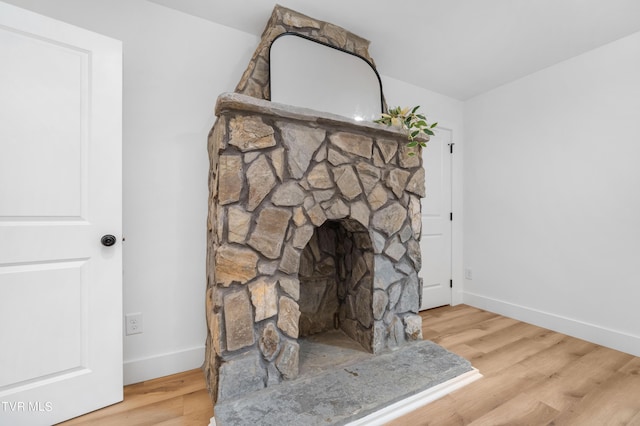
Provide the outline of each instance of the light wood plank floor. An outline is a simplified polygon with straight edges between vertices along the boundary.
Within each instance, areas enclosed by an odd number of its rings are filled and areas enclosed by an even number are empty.
[[[465,305],[443,307],[423,312],[423,336],[468,359],[483,374],[484,378],[390,423],[391,426],[453,425],[640,425],[640,358]],[[201,370],[187,372],[125,387],[125,398],[123,402],[62,424],[64,425],[169,425],[202,426],[208,424],[212,411]]]

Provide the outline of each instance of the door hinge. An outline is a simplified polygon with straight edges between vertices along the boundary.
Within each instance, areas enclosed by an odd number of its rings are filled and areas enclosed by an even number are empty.
[[[450,212],[450,221],[454,220],[453,219],[453,214],[454,213]]]
[[[454,287],[453,286],[453,283],[451,279],[450,281],[450,288]]]
[[[453,151],[453,150],[455,143],[450,143],[449,145],[450,149],[450,152],[452,155]]]

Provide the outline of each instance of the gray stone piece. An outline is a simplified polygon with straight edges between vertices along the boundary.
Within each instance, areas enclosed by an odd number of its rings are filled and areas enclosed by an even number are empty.
[[[352,166],[350,165],[346,165],[344,166],[336,167],[333,171],[336,183],[343,196],[350,200],[358,196],[362,191],[358,178]]]
[[[387,164],[392,160],[396,153],[398,149],[398,143],[396,140],[378,139],[376,142],[382,154],[384,162]]]
[[[328,161],[334,166],[336,166],[344,164],[351,162],[350,158],[347,157],[343,155],[337,151],[333,149],[329,149],[328,152]]]
[[[410,312],[417,313],[419,308],[419,283],[417,274],[415,272],[407,278],[399,301],[395,309],[399,313],[403,313]]]
[[[278,262],[277,260],[271,261],[265,261],[263,260],[258,262],[258,272],[263,275],[270,276],[274,274],[277,271],[278,267]]]
[[[269,321],[262,331],[258,344],[260,350],[262,354],[267,361],[272,361],[278,353],[280,342],[280,336],[275,325]]]
[[[408,147],[407,144],[402,144],[400,147],[398,158],[399,165],[404,168],[412,168],[419,167],[421,163],[420,150],[416,147]]]
[[[416,240],[420,239],[422,227],[421,202],[419,198],[413,195],[410,197],[409,208],[409,214],[411,221],[411,226],[413,233],[413,235]],[[408,236],[405,240],[408,240]]]
[[[292,214],[289,209],[285,209],[273,207],[265,207],[260,213],[258,217],[256,226],[248,242],[249,245],[270,259],[275,259],[279,258],[287,228]]]
[[[422,263],[420,247],[419,243],[415,239],[410,239],[407,243],[407,252],[409,257],[415,266],[415,270],[420,271]]]
[[[370,159],[372,155],[372,147],[373,143],[371,138],[366,136],[344,132],[340,132],[330,135],[330,139],[333,144],[341,149],[345,152],[357,155],[366,159]]]
[[[413,175],[409,181],[406,187],[407,191],[418,195],[424,198],[426,194],[425,187],[425,172],[423,168],[419,168]]]
[[[389,305],[390,309],[394,309],[400,297],[402,290],[402,283],[398,282],[396,283],[391,285],[388,290],[389,298]]]
[[[289,296],[295,301],[299,300],[300,296],[300,284],[299,279],[287,276],[283,276],[279,278],[280,288]]]
[[[216,282],[224,286],[228,286],[234,282],[243,284],[253,279],[256,275],[256,269],[259,257],[254,251],[249,249],[236,247],[229,245],[222,245],[217,249],[215,257],[215,274]]]
[[[372,210],[376,211],[386,203],[388,198],[387,190],[379,182],[369,194],[368,193],[367,199]]]
[[[385,163],[382,158],[382,156],[379,149],[375,148],[373,150],[373,163],[376,167],[383,168],[385,167]]]
[[[259,277],[259,278],[250,283],[249,287],[252,303],[255,309],[255,323],[271,317],[277,314],[277,300],[276,281],[272,279],[268,279],[264,277]]]
[[[372,223],[375,228],[383,232],[388,236],[391,236],[400,230],[407,216],[407,212],[405,208],[396,201],[388,206],[374,213]]]
[[[280,182],[282,182],[284,178],[284,148],[280,147],[271,151],[268,155],[271,161],[273,167]]]
[[[376,255],[374,261],[375,266],[374,279],[374,288],[385,290],[392,284],[402,279],[405,276],[395,271],[393,263],[389,259],[382,255]]]
[[[383,291],[379,290],[375,290],[373,294],[373,316],[375,320],[381,320],[383,317],[387,306],[389,301],[387,294]]]
[[[270,126],[264,123],[260,117],[256,116],[238,116],[230,120],[230,137],[229,144],[237,147],[243,152],[262,149],[275,146],[276,142],[274,136],[274,129]]]
[[[319,150],[317,152],[314,158],[315,161],[319,163],[319,162],[323,162],[327,157],[327,146],[325,145],[323,146],[321,146]]]
[[[373,322],[372,301],[372,295],[371,291],[363,286],[360,286],[357,291],[355,305],[356,313],[358,321],[366,328],[370,328]]]
[[[319,190],[313,191],[313,197],[316,202],[319,203],[330,200],[334,196],[336,192],[335,189],[330,189],[326,190]]]
[[[256,152],[255,151],[251,152],[248,152],[243,155],[243,160],[245,164],[248,164],[254,161],[260,154],[260,152]]]
[[[385,182],[390,189],[391,189],[398,199],[402,198],[402,196],[407,184],[407,181],[411,173],[403,169],[393,168],[389,173]]]
[[[387,248],[384,253],[389,257],[395,261],[399,261],[404,255],[407,251],[403,244],[399,242],[392,242]]]
[[[249,193],[247,203],[247,210],[252,211],[258,206],[274,187],[276,183],[276,179],[270,166],[265,156],[262,155],[250,165],[247,170],[247,179],[249,187]]]
[[[307,180],[309,184],[312,188],[319,189],[331,189],[334,185],[331,179],[328,168],[326,163],[322,162],[313,167],[307,176]]]
[[[295,248],[302,249],[304,248],[311,238],[313,234],[315,228],[311,225],[307,224],[300,227],[296,229],[294,235],[292,244]]]
[[[268,378],[267,381],[267,386],[271,386],[279,384],[282,382],[282,377],[280,373],[275,365],[270,363],[267,367]]]
[[[422,340],[422,318],[420,315],[411,314],[404,316],[403,321],[405,325],[405,335],[408,340]]]
[[[297,378],[299,371],[299,352],[300,348],[298,343],[286,340],[279,354],[275,364],[277,368],[285,379],[291,380]]]
[[[310,220],[314,225],[318,227],[322,225],[327,219],[326,215],[320,204],[316,204],[311,208],[307,210],[307,214]]]
[[[219,171],[218,194],[218,201],[220,205],[224,205],[238,201],[243,187],[242,164],[242,158],[237,155],[221,155],[219,159]]]
[[[232,206],[228,208],[227,218],[228,216],[228,238],[229,242],[244,243],[248,234],[251,222],[252,215],[246,212],[244,209],[237,206]]]
[[[271,198],[272,203],[277,206],[296,206],[301,205],[305,198],[305,193],[303,189],[294,181],[290,181],[279,186],[274,192]]]
[[[284,381],[280,384],[248,395],[242,395],[232,400],[218,402],[215,407],[215,417],[219,425],[250,426],[260,425],[265,426],[302,425],[309,426],[344,425],[366,416],[394,403],[412,396],[471,371],[473,368],[468,361],[429,341],[415,341],[393,351],[384,351],[377,355],[348,364],[339,365],[323,374],[314,376],[312,380],[307,380],[305,375],[294,381]]]
[[[369,226],[370,214],[371,213],[366,203],[362,201],[358,201],[351,204],[351,218],[357,221],[366,228],[370,227]]]
[[[292,299],[282,295],[279,300],[279,310],[277,324],[280,330],[290,337],[294,338],[298,338],[299,329],[298,328],[298,323],[300,315],[300,311],[297,303]]]
[[[403,244],[407,242],[408,240],[414,236],[411,226],[407,225],[406,226],[402,228],[398,235],[400,239],[400,240]]]
[[[356,169],[361,182],[366,194],[370,193],[381,178],[381,172],[379,168],[372,165],[366,162],[362,161],[356,165]]]
[[[293,274],[298,272],[300,265],[300,252],[294,248],[290,245],[286,245],[283,251],[282,258],[280,263],[279,270],[287,274]]]
[[[325,213],[328,219],[339,219],[347,217],[349,215],[350,211],[349,207],[340,199],[336,199],[336,200],[324,202],[322,206],[325,208]]]
[[[255,342],[253,323],[253,317],[251,305],[246,290],[228,293],[223,297],[224,307],[225,328],[227,341],[227,350],[234,351],[251,345]]]
[[[291,176],[296,179],[302,178],[309,166],[311,160],[315,152],[321,144],[325,137],[327,131],[320,129],[311,127],[287,122],[278,122],[277,125],[281,131],[283,142],[287,151],[288,165]]]
[[[230,359],[222,363],[219,372],[219,382],[218,403],[222,402],[244,394],[262,389],[265,387],[266,376],[267,372],[261,363],[259,354],[255,351],[251,351]]]
[[[299,227],[305,224],[307,221],[304,211],[302,207],[295,207],[293,211],[293,220],[295,225]]]
[[[396,347],[400,346],[406,342],[404,327],[400,318],[394,316],[388,328],[389,337],[388,342],[389,347]]]
[[[372,238],[372,243],[374,251],[374,253],[378,254],[382,253],[385,247],[386,242],[386,238],[381,234],[375,231],[371,230],[370,234]]]

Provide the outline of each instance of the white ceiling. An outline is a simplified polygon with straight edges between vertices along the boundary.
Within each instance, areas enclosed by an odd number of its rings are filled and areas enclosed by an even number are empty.
[[[640,0],[399,0],[391,1],[369,0],[278,0],[279,4],[318,19],[336,24],[371,41],[370,52],[376,63],[379,73],[459,99],[464,100],[640,30]],[[261,35],[275,3],[271,0],[149,0],[159,4],[255,35]]]

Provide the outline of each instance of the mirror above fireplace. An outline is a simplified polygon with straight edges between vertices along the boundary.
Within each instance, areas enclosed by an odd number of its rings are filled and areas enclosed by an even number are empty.
[[[273,41],[270,51],[270,71],[271,101],[301,107],[342,115],[358,121],[371,121],[378,118],[383,109],[382,89],[379,76],[374,67],[363,57],[295,33],[283,33]]]

